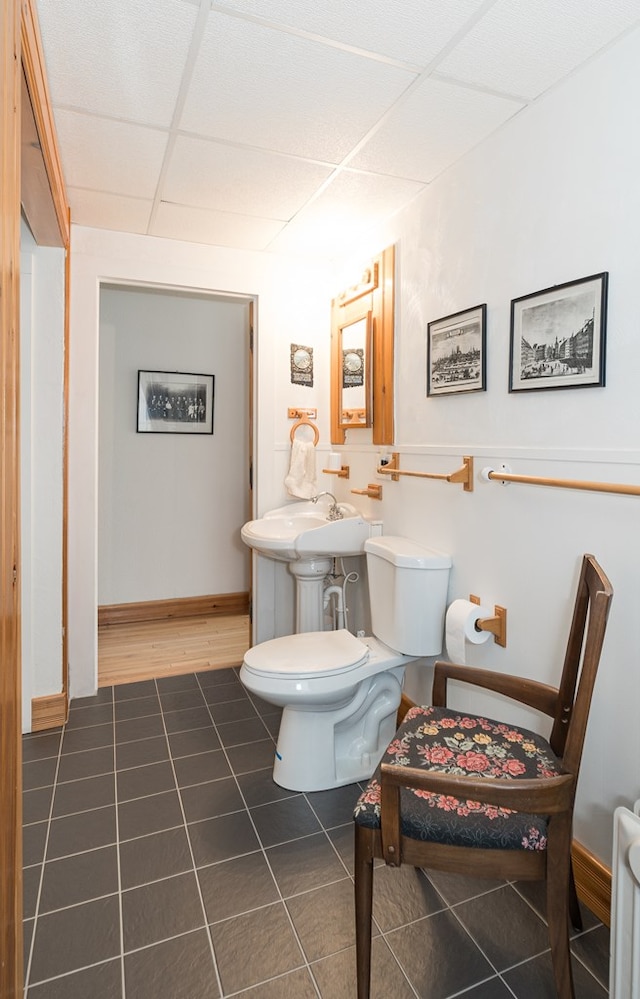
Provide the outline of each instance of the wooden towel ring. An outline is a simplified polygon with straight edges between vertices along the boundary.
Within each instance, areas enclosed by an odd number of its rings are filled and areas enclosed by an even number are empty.
[[[297,429],[301,426],[307,426],[312,429],[314,436],[313,444],[316,446],[319,440],[319,432],[317,426],[307,418],[303,417],[294,424],[291,429],[290,436],[291,442],[293,442]]]

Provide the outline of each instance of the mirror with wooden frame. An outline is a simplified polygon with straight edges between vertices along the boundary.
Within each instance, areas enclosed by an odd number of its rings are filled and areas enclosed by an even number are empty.
[[[393,412],[394,280],[395,247],[390,247],[377,256],[366,269],[359,283],[342,292],[332,302],[331,357],[331,439],[333,443],[344,443],[346,430],[370,428],[373,444],[393,444]]]

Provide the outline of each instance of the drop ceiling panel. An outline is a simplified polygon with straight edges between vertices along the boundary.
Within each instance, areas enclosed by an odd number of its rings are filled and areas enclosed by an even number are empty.
[[[484,0],[429,0],[366,0],[324,0],[323,4],[314,0],[299,0],[295,4],[288,0],[223,0],[217,6],[258,17],[290,27],[316,34],[350,46],[359,48],[410,64],[426,66],[464,25],[484,4]]]
[[[637,0],[565,0],[561,3],[555,0],[499,0],[438,66],[438,73],[506,93],[533,99],[570,72],[627,28],[640,21],[640,8]]]
[[[374,124],[416,77],[410,72],[293,35],[275,31],[253,23],[212,12],[208,22],[181,121],[181,129],[207,136],[332,162],[339,161]]]
[[[430,181],[523,107],[521,103],[432,79],[426,79],[409,97],[395,108],[380,129],[350,162],[348,166],[426,182]]]
[[[154,198],[167,140],[165,133],[135,125],[87,116],[72,111],[58,110],[55,117],[66,185],[143,198]]]
[[[274,219],[287,220],[310,198],[318,186],[326,180],[332,171],[330,167],[286,156],[194,138],[179,136],[172,151],[162,191],[162,198],[166,201],[230,212],[235,212]]]
[[[146,234],[153,202],[149,200],[138,199],[68,187],[67,192],[70,204],[72,222],[76,224],[127,232]]]
[[[171,122],[198,9],[177,0],[155,0],[152,5],[146,0],[43,0],[37,2],[53,104],[93,111],[132,121],[168,126]]]
[[[271,244],[270,248],[279,252],[313,252],[334,254],[342,248],[345,239],[362,238],[368,229],[390,216],[414,198],[424,189],[424,185],[416,182],[344,170],[327,187],[309,206],[305,207]]]
[[[211,211],[163,202],[159,206],[149,231],[151,235],[213,245],[219,245],[241,249],[261,251],[266,248],[270,242],[282,228],[283,222],[261,219],[233,213]]]

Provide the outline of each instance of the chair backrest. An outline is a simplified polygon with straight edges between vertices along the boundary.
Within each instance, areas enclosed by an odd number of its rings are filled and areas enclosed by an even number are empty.
[[[583,558],[556,709],[550,741],[551,746],[556,755],[562,758],[566,770],[577,775],[580,763],[593,691],[602,649],[613,590],[607,576],[592,555],[585,554]]]

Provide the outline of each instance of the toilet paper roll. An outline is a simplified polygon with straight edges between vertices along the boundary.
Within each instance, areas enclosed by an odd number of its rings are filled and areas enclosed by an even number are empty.
[[[341,454],[336,452],[330,452],[328,457],[328,461],[327,468],[334,471],[341,471]]]
[[[466,664],[466,643],[476,645],[484,644],[491,636],[490,632],[477,630],[475,624],[478,619],[493,616],[493,611],[485,607],[463,599],[456,599],[449,607],[446,613],[445,626],[445,645],[450,661],[460,664]]]

